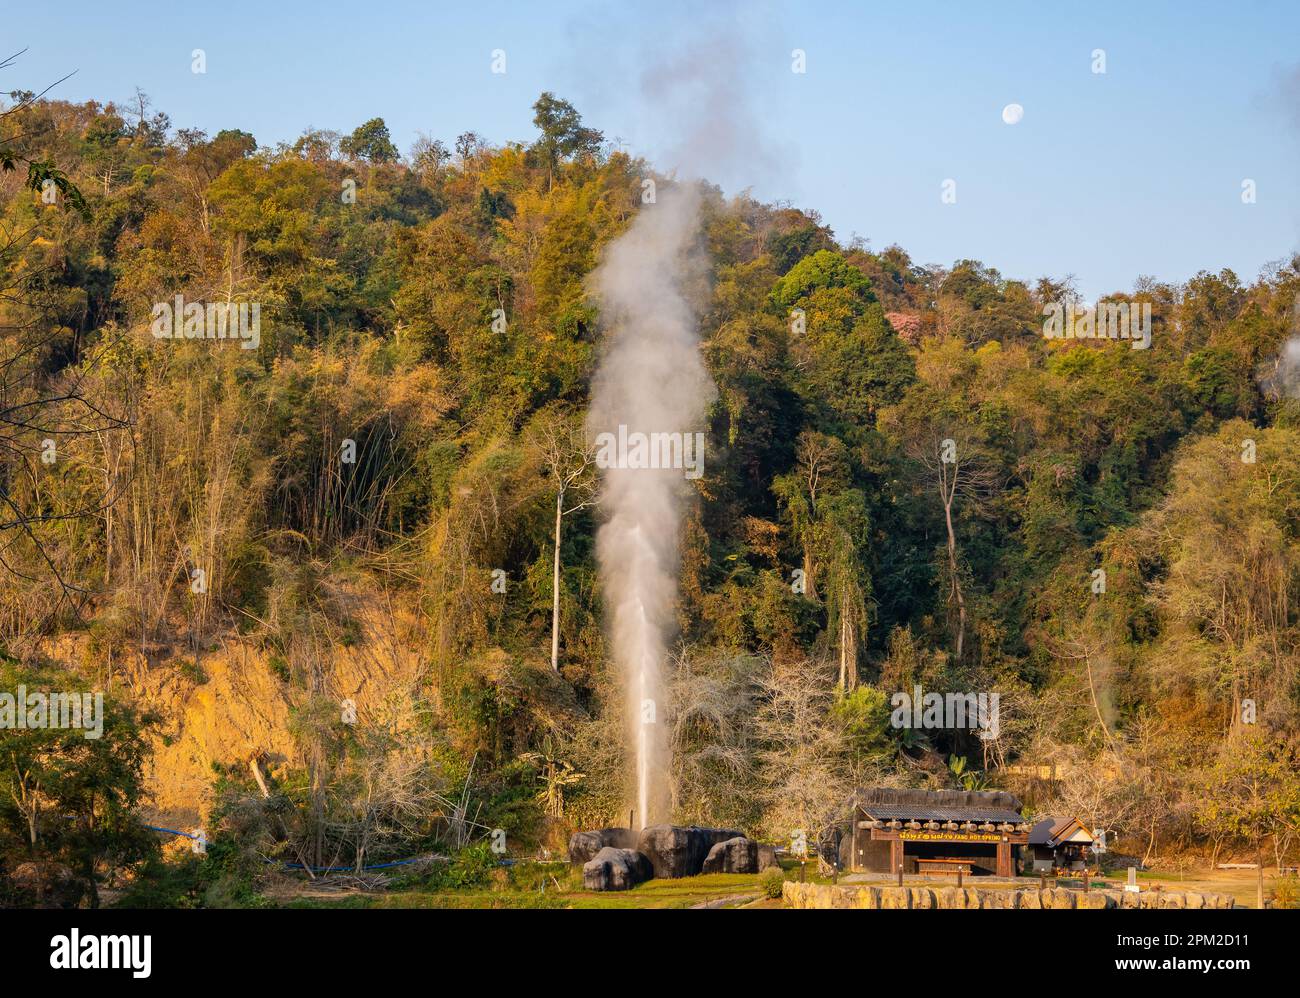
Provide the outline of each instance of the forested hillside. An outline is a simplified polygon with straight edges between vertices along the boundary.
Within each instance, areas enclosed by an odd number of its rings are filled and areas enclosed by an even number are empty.
[[[587,281],[606,247],[643,210],[647,179],[663,191],[679,181],[620,151],[549,93],[535,105],[537,134],[496,148],[471,132],[399,153],[378,117],[346,135],[314,130],[275,148],[234,126],[215,135],[177,127],[148,105],[65,104],[17,93],[0,119],[0,147],[14,169],[0,173],[0,628],[4,681],[105,690],[115,721],[100,744],[26,733],[0,780],[0,870],[32,852],[61,856],[90,878],[149,859],[158,846],[134,824],[155,809],[199,820],[228,854],[347,864],[463,845],[500,828],[515,855],[558,846],[570,829],[626,819],[626,763],[594,555],[598,482],[583,421],[604,330]],[[704,467],[684,529],[669,725],[676,820],[741,827],[774,840],[824,828],[856,785],[1009,787],[1116,829],[1129,854],[1289,843],[1296,829],[1300,634],[1300,407],[1277,360],[1294,327],[1300,260],[1253,278],[1208,268],[1182,286],[1142,276],[1107,299],[1151,306],[1152,344],[1044,338],[1044,307],[1076,297],[1065,276],[1010,279],[982,261],[919,264],[901,247],[842,242],[809,206],[764,203],[704,186],[699,239],[709,278],[688,289],[717,396],[709,412]],[[998,737],[892,727],[890,697],[922,689],[999,693]],[[156,336],[158,305],[185,302],[259,305],[260,329],[254,340]],[[553,586],[558,541],[558,640],[552,668]],[[112,779],[86,787],[87,752]],[[1029,767],[1055,767],[1058,779],[1027,785]]]

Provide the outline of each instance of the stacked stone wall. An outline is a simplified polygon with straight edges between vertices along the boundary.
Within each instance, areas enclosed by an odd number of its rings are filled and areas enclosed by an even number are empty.
[[[1223,894],[1147,890],[1137,893],[1105,889],[1083,890],[1067,888],[959,888],[951,886],[826,885],[788,881],[783,886],[783,900],[788,907],[819,909],[1100,909],[1109,908],[1216,909],[1228,909],[1234,906],[1233,897]]]

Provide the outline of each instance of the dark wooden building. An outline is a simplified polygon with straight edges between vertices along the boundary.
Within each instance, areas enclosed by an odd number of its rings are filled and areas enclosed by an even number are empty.
[[[1030,824],[1021,814],[1020,800],[1006,792],[904,790],[875,788],[859,791],[854,800],[851,827],[840,848],[844,865],[856,872],[896,873],[901,865],[905,873],[991,875],[1007,878],[1015,876],[1019,849],[1027,844]]]

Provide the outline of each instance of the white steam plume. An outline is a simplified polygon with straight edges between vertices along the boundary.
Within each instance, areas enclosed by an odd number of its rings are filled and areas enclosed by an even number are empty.
[[[1300,334],[1295,334],[1283,346],[1277,359],[1273,376],[1269,380],[1268,385],[1279,394],[1291,398],[1300,398]]]
[[[1267,393],[1286,398],[1300,399],[1300,297],[1293,305],[1292,331],[1288,340],[1283,344],[1271,366],[1267,366],[1258,373],[1258,379],[1263,390]]]
[[[661,3],[652,33],[631,13],[625,30],[610,32],[610,8],[601,6],[591,50],[604,50],[623,80],[635,79],[639,86],[611,88],[606,77],[590,81],[596,103],[632,97],[634,107],[618,109],[617,120],[632,125],[674,175],[726,183],[752,183],[791,155],[778,156],[765,140],[761,107],[772,106],[763,93],[782,79],[767,57],[782,50],[755,25],[769,23],[748,3],[720,3],[706,10],[688,0]],[[629,230],[610,245],[592,280],[606,334],[606,350],[594,382],[589,427],[592,434],[678,433],[691,436],[704,430],[705,411],[717,393],[701,359],[693,302],[706,296],[707,260],[698,239],[700,187],[691,182],[657,181],[656,203],[643,205]],[[684,506],[693,493],[683,469],[620,468],[604,469],[597,551],[612,651],[626,688],[628,734],[636,771],[636,822],[643,826],[672,819],[665,688],[668,649],[675,632],[680,529]],[[642,720],[653,709],[654,723]]]
[[[1271,365],[1265,365],[1257,373],[1257,379],[1262,389],[1267,393],[1281,398],[1300,399],[1300,296],[1293,302],[1290,337],[1282,345]],[[1300,139],[1300,63],[1276,78],[1272,100],[1275,107],[1289,118],[1294,141]]]
[[[588,425],[593,437],[603,433],[680,433],[685,437],[704,430],[705,409],[716,393],[700,355],[696,322],[685,292],[703,264],[697,247],[698,199],[694,185],[661,186],[656,203],[644,206],[627,232],[610,245],[592,280],[606,334],[606,351],[595,379]],[[666,732],[665,661],[674,629],[681,514],[692,489],[681,468],[604,468],[601,505],[605,520],[597,535],[597,552],[613,653],[627,691],[627,723],[636,766],[636,821],[642,826],[670,819],[669,748]]]

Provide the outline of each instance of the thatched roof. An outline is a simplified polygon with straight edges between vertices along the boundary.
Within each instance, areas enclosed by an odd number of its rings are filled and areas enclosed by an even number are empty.
[[[1003,791],[959,791],[953,790],[933,791],[885,788],[863,788],[854,795],[853,803],[873,820],[960,821],[1023,824],[1025,820],[1020,813],[1022,804],[1014,795]]]

